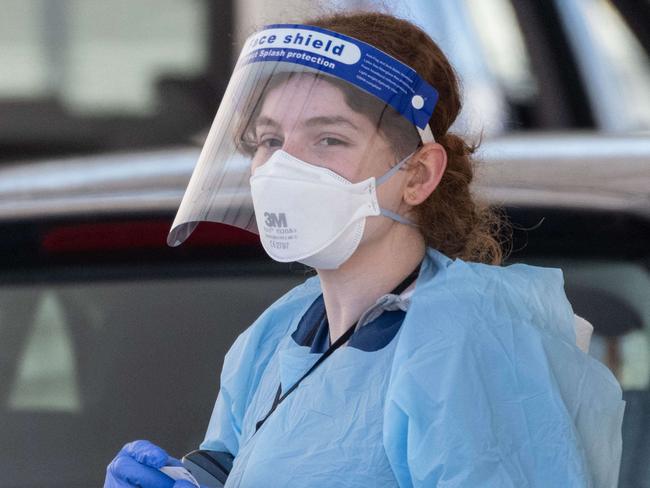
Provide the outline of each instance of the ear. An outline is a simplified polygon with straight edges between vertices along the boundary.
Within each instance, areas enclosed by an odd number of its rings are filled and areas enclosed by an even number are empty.
[[[409,174],[404,191],[403,198],[406,203],[412,206],[418,205],[428,198],[438,185],[443,175],[447,165],[447,154],[445,148],[440,144],[433,142],[428,142],[421,147],[412,157],[408,164],[408,170]]]

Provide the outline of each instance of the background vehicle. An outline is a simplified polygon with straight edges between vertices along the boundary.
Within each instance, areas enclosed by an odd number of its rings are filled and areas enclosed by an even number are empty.
[[[38,162],[0,169],[0,355],[2,362],[0,384],[0,468],[5,475],[2,487],[100,486],[106,463],[127,439],[149,438],[179,455],[196,447],[202,438],[217,391],[223,356],[238,333],[283,292],[306,278],[306,270],[299,265],[280,265],[266,257],[255,236],[215,224],[202,224],[184,247],[166,248],[165,237],[197,156],[196,149],[180,149]],[[505,204],[514,226],[514,248],[510,260],[563,268],[568,294],[577,313],[591,321],[600,335],[592,340],[592,352],[618,373],[628,401],[622,486],[639,486],[638,480],[650,481],[637,462],[647,454],[650,428],[646,421],[650,359],[647,336],[650,314],[650,150],[642,137],[575,137],[557,136],[513,137],[486,141],[482,153],[485,159],[477,191],[494,203]],[[588,153],[572,150],[574,146],[591,148]]]
[[[338,8],[381,8],[405,16],[419,24],[442,46],[464,81],[465,108],[455,128],[464,133],[491,135],[542,130],[599,130],[622,133],[650,131],[650,70],[648,29],[650,14],[647,3],[628,0],[396,0],[391,2],[378,0],[237,0],[115,0],[110,3],[100,0],[3,0],[3,14],[0,18],[0,65],[8,76],[0,76],[0,162],[61,154],[82,154],[187,143],[196,134],[210,125],[242,42],[254,27],[282,19],[301,19]]]
[[[284,13],[297,19],[312,14],[305,2],[213,1],[136,0],[108,3],[97,0],[6,0],[0,23],[0,63],[11,76],[0,79],[0,358],[0,487],[101,486],[106,464],[125,441],[147,437],[178,455],[196,447],[202,438],[218,388],[222,359],[233,340],[268,304],[307,275],[300,265],[283,266],[268,259],[254,236],[216,225],[202,224],[187,244],[171,250],[164,240],[199,152],[188,142],[211,122],[237,51],[236,46],[254,24],[274,21]],[[465,81],[467,108],[455,129],[486,136],[479,155],[484,161],[475,189],[493,204],[503,204],[514,225],[513,261],[563,268],[567,292],[576,312],[588,318],[598,330],[590,351],[615,371],[625,389],[626,409],[621,488],[650,485],[650,438],[648,385],[650,374],[650,159],[647,58],[647,11],[626,0],[482,0],[455,2],[401,1],[398,7],[428,29],[449,53]],[[368,6],[371,2],[339,2],[342,7]]]

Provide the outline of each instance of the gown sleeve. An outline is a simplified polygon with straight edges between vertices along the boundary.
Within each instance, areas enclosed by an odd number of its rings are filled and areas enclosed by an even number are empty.
[[[557,294],[548,286],[543,287],[543,302],[534,294],[517,294],[497,280],[482,281],[475,276],[470,285],[452,282],[442,291],[412,304],[408,314],[412,325],[402,331],[396,352],[385,404],[384,441],[386,452],[400,487],[489,488],[569,486],[573,488],[615,488],[620,460],[623,403],[620,387],[607,368],[580,350],[568,331],[573,329],[573,314],[560,286]],[[542,304],[540,317],[526,302],[527,298]],[[553,332],[565,322],[566,338]],[[540,321],[551,321],[552,327],[540,325]]]
[[[274,353],[280,341],[286,334],[290,321],[291,314],[296,312],[296,305],[304,295],[312,295],[317,284],[312,278],[303,284],[291,290],[273,304],[247,329],[238,337],[226,355],[220,378],[220,387],[204,440],[200,445],[201,449],[230,452],[235,457],[239,451],[240,442],[245,414],[267,365]]]
[[[251,371],[244,371],[240,367],[245,362],[247,339],[247,332],[243,332],[237,339],[226,355],[224,361],[221,378],[221,384],[209,423],[205,438],[199,448],[216,451],[226,451],[236,456],[239,450],[239,444],[246,405],[246,381]],[[239,369],[239,375],[233,374]]]

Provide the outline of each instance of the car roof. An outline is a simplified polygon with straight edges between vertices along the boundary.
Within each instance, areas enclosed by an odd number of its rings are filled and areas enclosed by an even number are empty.
[[[533,134],[511,135],[483,141],[476,155],[479,162],[474,183],[475,193],[492,204],[531,207],[577,208],[631,212],[650,219],[650,136],[621,136],[584,133],[580,134]],[[173,147],[146,151],[101,154],[8,164],[0,167],[0,221],[88,215],[105,215],[139,213],[174,213],[178,207],[200,152],[197,147]]]

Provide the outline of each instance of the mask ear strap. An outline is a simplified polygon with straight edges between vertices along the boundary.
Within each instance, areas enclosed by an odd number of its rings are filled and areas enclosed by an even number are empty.
[[[408,155],[380,177],[376,179],[376,186],[380,186],[382,184],[395,174],[415,153],[415,151]]]
[[[411,153],[404,158],[400,161],[382,176],[376,179],[376,186],[380,185],[386,181],[391,177],[415,154],[416,150]],[[429,125],[426,123],[424,130],[416,126],[421,138],[423,143],[431,142],[435,142],[435,140]]]
[[[380,214],[391,219],[403,224],[412,226],[417,228],[417,224],[406,218],[396,213],[386,209],[380,208]]]
[[[414,151],[399,162],[383,175],[376,179],[376,185],[377,187],[393,176],[418,150]],[[386,209],[380,208],[380,214],[391,219],[403,224],[415,227],[418,227],[417,224],[396,213]],[[436,142],[429,125],[427,123],[424,129],[417,127],[419,133],[423,144],[429,142]]]

